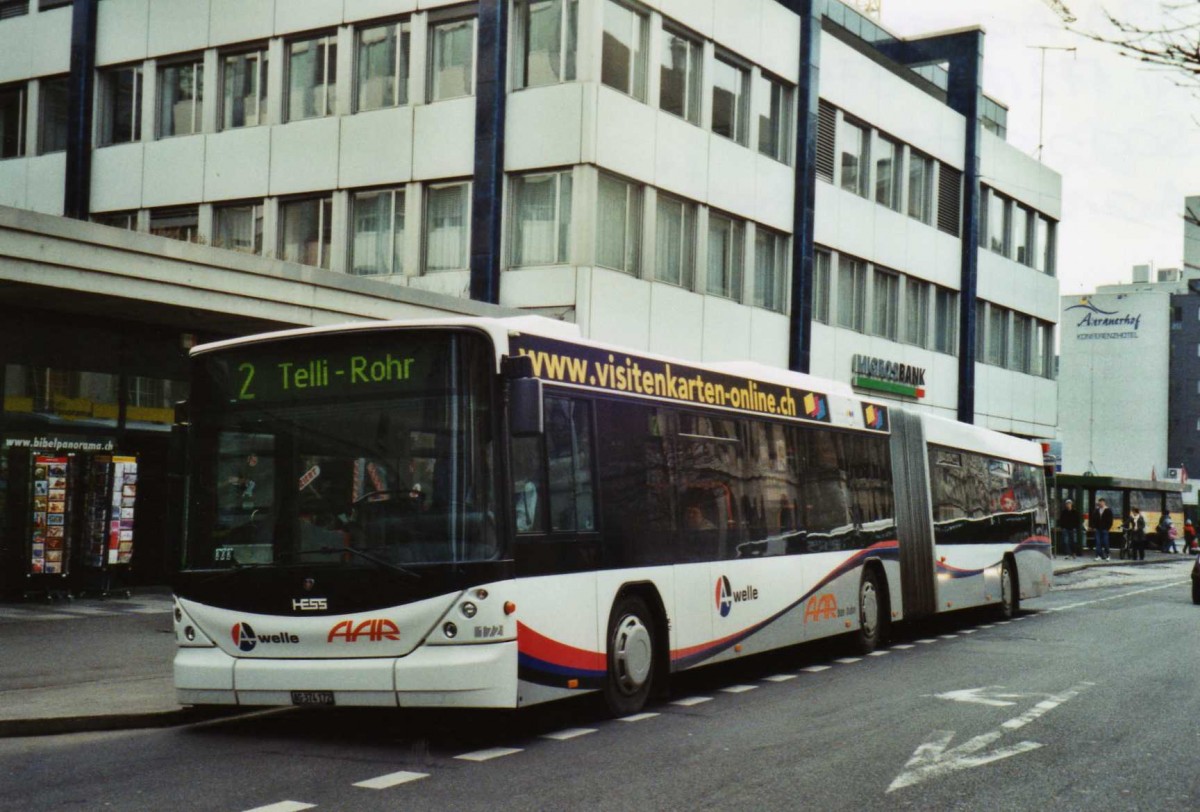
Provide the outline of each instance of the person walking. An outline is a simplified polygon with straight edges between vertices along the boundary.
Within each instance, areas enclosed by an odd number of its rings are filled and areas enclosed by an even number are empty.
[[[1130,514],[1123,525],[1131,550],[1131,560],[1145,560],[1146,538],[1146,523],[1138,507],[1131,507]]]
[[[1095,544],[1096,560],[1109,560],[1110,554],[1110,533],[1114,519],[1112,511],[1103,497],[1097,500],[1089,522],[1095,533]]]
[[[1073,500],[1066,498],[1058,518],[1058,525],[1061,535],[1063,545],[1066,551],[1066,558],[1081,557],[1082,553],[1080,545],[1080,533],[1082,526],[1082,518],[1080,513],[1074,506]]]
[[[1186,554],[1193,552],[1195,550],[1197,542],[1197,534],[1190,518],[1185,518],[1184,531],[1184,548],[1183,552]]]
[[[1178,533],[1171,518],[1170,512],[1164,513],[1159,526],[1160,536],[1159,540],[1160,544],[1160,550],[1164,553],[1177,553],[1176,540]]]

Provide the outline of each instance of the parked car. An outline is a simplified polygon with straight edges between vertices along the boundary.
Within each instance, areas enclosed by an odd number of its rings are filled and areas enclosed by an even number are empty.
[[[1191,574],[1192,584],[1192,599],[1194,604],[1200,605],[1200,555],[1197,555]]]

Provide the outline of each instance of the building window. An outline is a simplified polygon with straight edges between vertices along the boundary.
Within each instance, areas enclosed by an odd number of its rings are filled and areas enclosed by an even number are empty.
[[[515,7],[515,53],[519,55],[514,66],[514,86],[516,89],[549,85],[575,79],[578,32],[578,0],[518,0]]]
[[[874,159],[875,163],[875,198],[876,202],[896,211],[901,211],[902,173],[902,148],[899,143],[881,134],[877,139]]]
[[[696,226],[696,205],[659,192],[657,199],[656,240],[656,258],[655,277],[660,281],[687,288],[692,288],[695,262]]]
[[[612,0],[605,0],[604,8],[601,77],[602,83],[642,101],[646,99],[647,51],[647,36],[648,22],[645,16]]]
[[[708,230],[707,293],[741,302],[742,279],[744,260],[744,238],[745,226],[742,221],[710,211]]]
[[[431,102],[469,96],[473,94],[475,33],[476,18],[468,18],[430,24],[429,31],[430,53],[428,98]]]
[[[1035,320],[1033,322],[1033,339],[1035,343],[1031,351],[1031,374],[1046,378],[1054,378],[1054,327],[1052,323]]]
[[[760,153],[783,163],[789,163],[791,154],[793,109],[793,92],[791,87],[765,73],[760,73],[756,79],[752,100],[757,111],[758,123],[758,149]]]
[[[250,52],[223,55],[221,63],[222,75],[222,101],[219,127],[223,130],[266,124],[267,78],[268,56],[264,49]]]
[[[149,234],[187,242],[197,242],[199,237],[198,228],[198,206],[187,206],[150,210]]]
[[[25,153],[25,139],[27,106],[25,85],[21,84],[0,88],[0,158],[22,157]]]
[[[120,212],[109,212],[92,214],[90,219],[94,223],[124,230],[133,231],[137,230],[138,215],[137,211],[124,211]]]
[[[328,195],[281,202],[279,215],[280,221],[280,244],[279,255],[283,260],[329,269],[332,239],[332,196]]]
[[[198,58],[188,62],[162,65],[158,69],[158,93],[159,97],[158,124],[159,138],[200,133],[202,128],[203,60]]]
[[[660,71],[660,108],[695,124],[700,124],[700,108],[703,54],[703,49],[700,43],[669,28],[664,28],[662,60]]]
[[[1009,343],[1008,336],[1008,317],[1009,313],[1006,309],[989,304],[987,308],[987,333],[986,337],[987,363],[997,366],[1007,366]]]
[[[5,19],[24,15],[28,13],[29,4],[28,0],[0,0],[0,19]]]
[[[569,254],[573,183],[571,170],[515,176],[512,182],[512,266],[522,266],[564,264],[569,261]]]
[[[51,79],[42,79],[39,88],[39,123],[38,150],[39,154],[47,154],[67,150],[68,116],[68,78],[64,76]]]
[[[824,100],[818,100],[818,112],[816,158],[816,173],[817,177],[832,183],[834,179],[836,156],[836,147],[837,109]]]
[[[1030,249],[1032,234],[1032,212],[1023,206],[1014,203],[1012,207],[1013,219],[1012,229],[1013,257],[1017,262],[1028,266],[1034,264]]]
[[[352,229],[350,269],[353,275],[387,275],[404,273],[405,193],[404,189],[388,189],[356,192],[352,195],[351,205]]]
[[[596,259],[598,265],[637,275],[640,270],[641,229],[643,190],[640,185],[602,173],[599,177],[598,192],[599,196]]]
[[[103,71],[98,77],[98,123],[97,144],[102,146],[140,141],[142,137],[142,69],[140,65]]]
[[[903,340],[907,343],[921,347],[928,347],[928,339],[930,285],[922,281],[907,277],[904,284],[905,292],[905,323]]]
[[[749,90],[749,71],[720,56],[714,61],[714,71],[712,95],[712,132],[744,145],[747,143],[747,129]]]
[[[356,33],[356,110],[360,112],[408,104],[408,90],[410,43],[410,22],[402,21],[359,29]]]
[[[844,117],[838,123],[837,142],[840,150],[841,176],[841,187],[863,197],[868,196],[869,166],[869,130]]]
[[[1056,228],[1054,221],[1041,216],[1036,216],[1036,232],[1034,252],[1035,266],[1036,270],[1052,276],[1055,274],[1055,250]]]
[[[828,251],[817,249],[814,253],[812,284],[812,308],[813,318],[817,323],[830,324],[830,279],[831,255]]]
[[[875,335],[895,341],[898,337],[899,287],[899,278],[897,274],[876,268],[873,274],[873,321],[872,330]]]
[[[862,261],[843,255],[839,256],[837,301],[837,326],[848,328],[861,333],[865,332],[866,300],[866,264]]]
[[[908,174],[909,181],[908,194],[908,215],[926,224],[932,224],[932,211],[934,180],[934,164],[933,159],[910,148]]]
[[[39,11],[45,11],[55,8],[68,6],[72,5],[73,0],[39,0]]]
[[[213,240],[214,246],[244,253],[261,254],[263,246],[263,205],[259,203],[236,203],[214,207]]]
[[[755,259],[754,305],[778,312],[785,312],[785,288],[788,238],[783,234],[772,231],[762,226],[756,226]]]
[[[957,354],[958,322],[958,296],[956,292],[936,286],[934,301],[934,350],[951,355]]]
[[[1009,367],[1015,371],[1028,374],[1031,370],[1032,366],[1030,354],[1032,342],[1031,330],[1032,322],[1029,317],[1021,314],[1014,313],[1012,317],[1012,328],[1011,355]]]
[[[288,99],[285,120],[294,121],[334,115],[336,107],[337,36],[332,34],[288,43]]]
[[[937,177],[938,186],[937,205],[937,222],[936,227],[943,232],[956,237],[960,235],[961,223],[962,172],[940,162]]]
[[[425,234],[425,271],[430,272],[465,270],[469,268],[469,258],[468,254],[470,193],[471,186],[468,181],[427,186]]]
[[[983,235],[987,249],[1007,257],[1007,245],[1009,201],[1004,196],[1000,195],[992,189],[986,189],[986,233]]]

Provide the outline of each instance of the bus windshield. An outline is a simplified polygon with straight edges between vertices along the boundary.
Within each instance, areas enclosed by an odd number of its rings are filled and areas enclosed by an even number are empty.
[[[491,400],[493,353],[481,333],[428,330],[379,330],[299,337],[237,346],[202,354],[194,359],[191,410],[187,527],[183,569],[219,569],[299,564],[345,567],[386,567],[410,573],[410,566],[492,560],[501,556],[494,518],[494,451]]]

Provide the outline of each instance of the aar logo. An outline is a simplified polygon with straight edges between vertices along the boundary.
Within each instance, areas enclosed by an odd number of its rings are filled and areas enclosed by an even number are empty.
[[[804,618],[805,622],[835,619],[839,616],[839,610],[836,598],[832,593],[811,597],[806,604]]]
[[[400,641],[400,633],[396,624],[388,618],[373,618],[356,623],[347,619],[338,623],[327,634],[327,642],[332,643],[339,638],[346,643],[355,643],[362,639],[371,642],[380,642],[384,640]]]
[[[731,612],[733,604],[758,600],[758,589],[752,586],[747,586],[740,590],[734,591],[729,580],[726,576],[722,576],[717,579],[715,594],[716,607],[722,617],[727,617]]]

